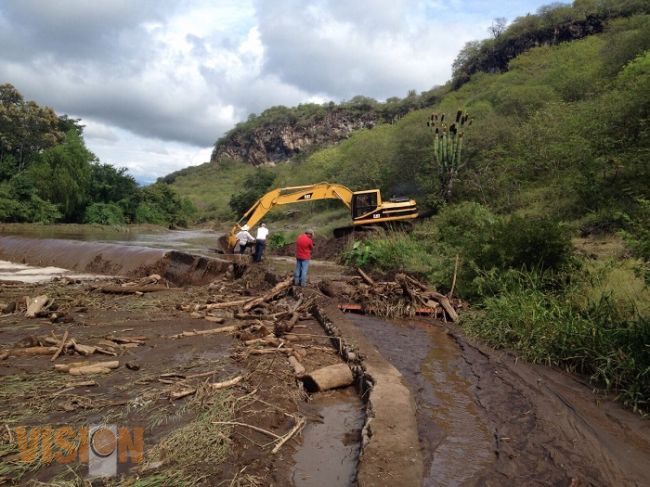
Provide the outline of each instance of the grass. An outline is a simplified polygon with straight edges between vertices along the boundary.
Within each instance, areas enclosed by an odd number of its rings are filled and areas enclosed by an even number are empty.
[[[212,471],[225,460],[230,450],[231,442],[228,436],[229,427],[222,425],[214,425],[213,421],[230,421],[234,415],[234,405],[233,396],[227,391],[212,392],[203,395],[199,391],[192,401],[197,405],[201,405],[201,409],[196,419],[172,432],[164,438],[149,452],[148,457],[152,462],[159,461],[163,462],[163,481],[170,470],[178,481],[185,482],[189,485],[193,485],[199,482],[204,477],[202,472],[208,470]],[[158,484],[154,483],[141,485],[168,485],[164,483]]]
[[[189,198],[196,206],[199,211],[199,219],[204,220],[215,219],[219,221],[230,221],[235,219],[233,213],[228,204],[233,193],[240,191],[246,178],[254,173],[255,167],[250,164],[240,163],[231,163],[220,166],[210,163],[206,163],[181,172],[175,178],[172,185],[181,195]]]
[[[593,272],[585,271],[567,286],[554,289],[553,279],[540,273],[514,271],[488,276],[491,289],[498,291],[482,299],[480,312],[469,315],[464,324],[467,331],[494,346],[512,349],[528,361],[560,366],[574,372],[585,375],[597,386],[612,393],[625,404],[637,412],[650,413],[650,316],[640,313],[634,302],[617,299],[603,287],[594,287]]]
[[[15,424],[27,421],[33,423],[43,417],[52,410],[51,393],[63,388],[68,379],[64,375],[53,372],[43,372],[38,375],[26,377],[14,375],[0,377],[0,414],[5,424]],[[22,407],[15,407],[18,403]]]

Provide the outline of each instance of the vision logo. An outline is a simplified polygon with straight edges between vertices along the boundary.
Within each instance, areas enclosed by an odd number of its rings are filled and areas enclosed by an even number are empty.
[[[54,427],[50,426],[18,427],[14,429],[18,446],[20,461],[27,463],[40,462],[44,464],[56,463],[67,464],[74,462],[87,463],[89,477],[109,477],[117,474],[118,464],[137,464],[143,462],[144,431],[143,427],[128,427],[103,424],[77,427],[67,426]]]

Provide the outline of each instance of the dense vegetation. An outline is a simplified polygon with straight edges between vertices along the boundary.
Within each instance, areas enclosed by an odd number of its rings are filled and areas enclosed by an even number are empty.
[[[86,148],[83,139],[83,128],[77,121],[64,116],[58,117],[51,108],[41,107],[32,101],[26,101],[11,84],[0,85],[0,222],[78,222],[103,224],[150,223],[165,225],[187,225],[196,210],[187,198],[182,198],[169,185],[159,184],[140,189],[124,168],[118,169],[109,164],[103,164]]]

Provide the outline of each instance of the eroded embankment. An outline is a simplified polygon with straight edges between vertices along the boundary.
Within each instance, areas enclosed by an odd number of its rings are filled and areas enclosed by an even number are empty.
[[[226,260],[194,255],[176,251],[96,242],[87,242],[57,239],[33,239],[9,236],[0,236],[0,260],[8,261],[38,266],[53,266],[84,273],[140,277],[155,273],[178,285],[193,284],[199,285],[207,283],[226,271],[232,263]]]

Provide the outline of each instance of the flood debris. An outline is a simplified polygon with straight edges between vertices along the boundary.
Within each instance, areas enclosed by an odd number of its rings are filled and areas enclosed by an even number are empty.
[[[89,286],[90,290],[110,294],[134,294],[141,295],[145,293],[173,290],[182,288],[172,287],[170,282],[165,280],[158,274],[152,274],[148,276],[134,281],[128,281],[117,284],[92,284]]]
[[[354,377],[349,366],[345,363],[341,363],[317,369],[303,376],[303,381],[308,391],[313,392],[320,392],[341,387],[346,387],[354,383]]]
[[[25,298],[26,302],[26,309],[25,316],[28,318],[34,318],[48,305],[49,299],[47,295],[40,295],[33,298],[27,297]]]
[[[71,375],[83,375],[104,374],[108,374],[114,369],[119,368],[119,361],[93,362],[85,361],[87,362],[76,362],[65,364],[54,364],[54,370],[61,372],[68,373]]]
[[[458,322],[459,316],[457,310],[463,306],[462,301],[450,297],[431,289],[413,277],[402,273],[397,273],[392,281],[376,281],[362,270],[357,268],[358,276],[349,277],[346,282],[324,280],[319,285],[319,289],[324,294],[339,301],[339,308],[345,311],[359,312],[388,317],[411,317],[417,315],[426,315],[440,318],[446,321]]]

